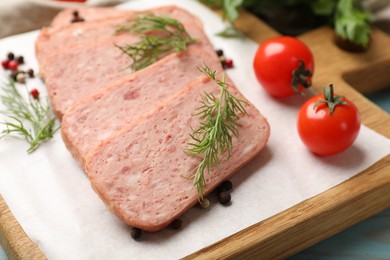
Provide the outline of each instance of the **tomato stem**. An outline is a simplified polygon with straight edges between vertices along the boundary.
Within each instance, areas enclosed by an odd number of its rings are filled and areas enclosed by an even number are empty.
[[[317,106],[322,103],[326,103],[326,104],[329,108],[330,115],[332,115],[336,106],[340,104],[341,105],[347,105],[348,107],[348,103],[345,101],[344,101],[342,96],[335,96],[334,93],[333,84],[328,85],[330,86],[325,86],[324,89],[324,100],[318,100],[315,104],[313,108],[314,109],[316,109]]]
[[[297,68],[292,72],[292,78],[291,85],[294,90],[295,93],[299,93],[298,88],[299,85],[301,85],[305,88],[309,88],[311,86],[311,82],[310,78],[312,77],[312,71],[307,69],[305,69],[305,64],[303,60],[298,59],[299,64]]]

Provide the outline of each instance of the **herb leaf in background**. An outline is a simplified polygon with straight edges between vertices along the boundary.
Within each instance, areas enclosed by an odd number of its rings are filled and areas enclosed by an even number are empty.
[[[224,5],[223,11],[223,15],[225,19],[229,22],[229,26],[224,30],[221,32],[217,34],[224,37],[233,37],[238,36],[241,34],[235,29],[234,22],[238,17],[239,15],[239,10],[238,10],[243,4],[244,0],[223,0],[223,7]]]
[[[155,62],[164,55],[174,52],[178,53],[186,50],[188,45],[196,41],[195,39],[191,38],[181,23],[174,19],[167,17],[162,17],[149,14],[138,16],[134,21],[117,26],[117,33],[126,32],[130,32],[141,36],[141,40],[133,44],[122,46],[116,45],[121,51],[132,58],[132,64],[129,66],[136,71],[142,69]],[[149,35],[150,31],[154,33],[154,35]]]
[[[337,7],[335,18],[335,28],[336,32],[341,38],[346,39],[358,45],[363,47],[367,47],[370,39],[371,29],[370,25],[370,21],[372,17],[370,13],[363,10],[362,6],[353,0],[339,0]]]
[[[13,79],[9,77],[9,80],[2,83],[0,98],[6,110],[0,112],[0,113],[8,118],[5,122],[0,122],[7,128],[0,132],[0,139],[9,135],[14,135],[23,136],[30,146],[27,152],[30,153],[37,149],[42,142],[52,137],[59,128],[60,127],[56,127],[56,120],[53,114],[48,100],[44,101],[38,98],[37,99],[33,98],[29,95],[27,101],[19,92]]]
[[[344,39],[346,39],[362,47],[366,47],[369,41],[371,30],[370,24],[371,14],[362,7],[361,0],[239,0],[235,1],[215,0],[202,0],[200,1],[214,8],[220,8],[223,10],[224,18],[229,22],[230,26],[224,31],[217,35],[231,37],[236,35],[232,31],[234,21],[237,17],[238,9],[242,7],[258,15],[260,13],[269,8],[279,8],[306,7],[315,16],[319,18],[324,19],[334,26],[337,35]],[[275,19],[283,19],[283,17],[278,17]]]

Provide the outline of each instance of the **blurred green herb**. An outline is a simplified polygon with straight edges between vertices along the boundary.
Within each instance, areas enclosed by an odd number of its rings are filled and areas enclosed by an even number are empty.
[[[360,4],[353,0],[339,0],[336,11],[335,22],[335,28],[336,32],[341,38],[346,39],[358,45],[363,47],[367,47],[370,39],[371,30],[370,23],[372,16],[369,12],[365,11]]]
[[[2,84],[0,98],[6,110],[0,112],[0,113],[9,119],[0,123],[6,126],[6,129],[2,130],[0,134],[0,139],[9,135],[16,135],[23,136],[30,146],[27,152],[30,153],[37,149],[43,141],[53,137],[54,133],[60,128],[55,126],[56,120],[51,110],[50,104],[48,100],[44,101],[38,98],[34,100],[29,94],[27,100],[20,94],[13,79],[10,76],[8,81],[5,80]]]
[[[304,6],[309,7],[313,14],[317,16],[326,18],[335,28],[337,35],[354,43],[363,47],[367,46],[370,37],[371,29],[370,22],[372,15],[362,7],[361,0],[199,0],[203,3],[213,8],[219,8],[223,10],[223,17],[229,24],[227,28],[222,32],[218,34],[221,36],[235,36],[234,29],[234,22],[238,16],[238,10],[243,7],[250,11],[271,7],[281,7]]]

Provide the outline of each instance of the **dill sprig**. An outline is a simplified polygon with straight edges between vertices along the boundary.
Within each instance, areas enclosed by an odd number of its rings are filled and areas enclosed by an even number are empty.
[[[1,89],[0,99],[5,107],[6,110],[0,112],[2,114],[8,117],[7,121],[0,123],[6,126],[6,129],[2,130],[0,134],[0,139],[8,135],[18,135],[23,136],[30,146],[27,152],[30,153],[37,149],[42,142],[49,138],[52,138],[54,134],[60,127],[55,128],[56,121],[54,116],[52,113],[48,100],[44,101],[38,98],[34,99],[29,94],[27,100],[20,94],[16,87],[15,81],[10,77],[8,82],[3,82]]]
[[[228,84],[225,81],[225,73],[222,80],[217,79],[216,72],[211,70],[208,66],[204,65],[203,67],[198,67],[199,71],[206,75],[220,86],[220,93],[218,98],[212,94],[204,93],[200,99],[201,106],[197,108],[194,116],[199,116],[200,122],[200,126],[197,130],[192,129],[190,136],[192,140],[186,150],[190,155],[203,155],[201,162],[194,168],[193,182],[198,194],[199,201],[203,201],[204,188],[206,184],[205,175],[205,171],[209,174],[212,167],[217,166],[220,162],[220,158],[225,152],[230,157],[233,147],[233,137],[238,138],[239,134],[237,126],[237,122],[240,117],[248,115],[244,107],[245,101],[237,98],[230,93],[227,88]]]
[[[149,14],[148,14],[137,17],[134,21],[119,25],[116,28],[118,33],[124,32],[128,32],[140,35],[141,40],[136,43],[122,46],[116,45],[121,51],[132,58],[131,68],[136,71],[142,69],[155,62],[164,55],[174,52],[179,53],[186,50],[188,45],[196,41],[196,39],[191,38],[181,23],[174,19],[167,17],[162,17]]]

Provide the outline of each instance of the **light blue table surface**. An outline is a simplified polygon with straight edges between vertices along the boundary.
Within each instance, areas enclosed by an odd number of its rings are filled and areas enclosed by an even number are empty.
[[[381,260],[390,259],[390,209],[388,209],[344,231],[321,242],[289,258],[291,260],[298,260],[302,259],[309,260],[365,260],[370,259]],[[390,114],[390,88],[389,90],[367,96],[370,99]],[[0,260],[6,260],[7,257],[0,245]]]

